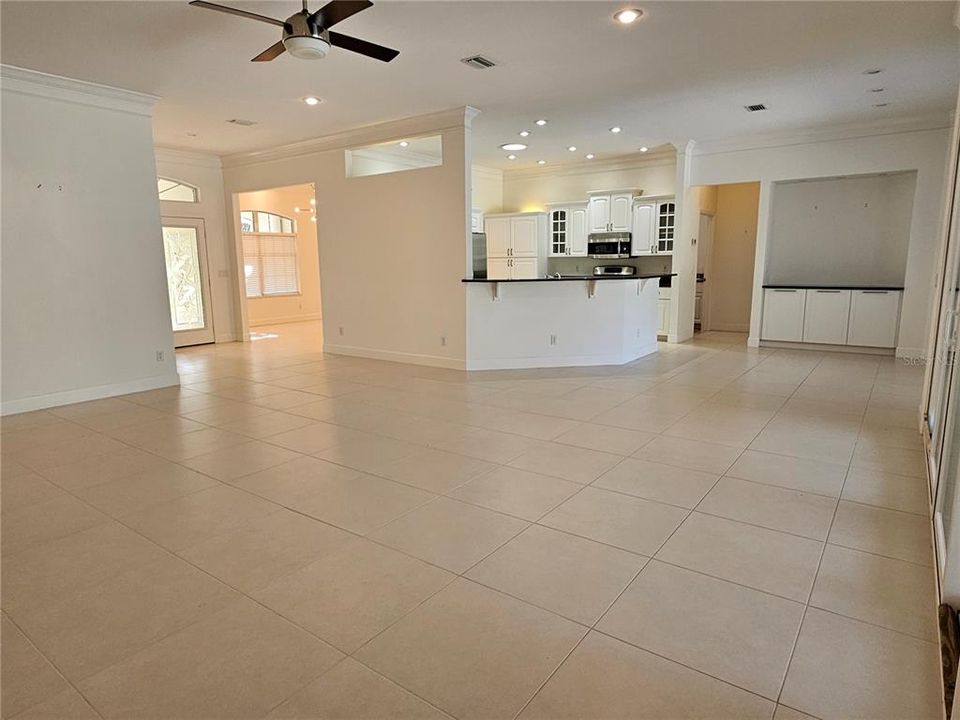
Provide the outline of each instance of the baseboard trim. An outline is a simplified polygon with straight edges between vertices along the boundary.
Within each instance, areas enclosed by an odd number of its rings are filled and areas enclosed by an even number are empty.
[[[267,319],[260,319],[249,323],[249,327],[260,327],[272,325],[290,324],[300,322],[309,322],[321,320],[321,314],[317,313],[311,313],[313,314],[285,316]]]
[[[491,370],[524,369],[588,366],[616,366],[626,364],[656,352],[658,348],[656,342],[642,347],[637,353],[601,355],[569,356],[565,357],[541,357],[486,359],[471,360],[467,361],[467,371]]]
[[[861,346],[822,344],[815,343],[789,342],[761,340],[760,347],[828,352],[861,354],[865,354],[883,356],[894,356],[894,348],[882,348]]]
[[[81,388],[2,402],[0,406],[0,415],[4,416],[65,405],[179,385],[181,381],[177,372],[119,383]]]
[[[333,345],[324,343],[323,352],[332,354],[373,359],[410,364],[461,370],[466,369],[466,363],[464,359],[393,351],[341,345]]]

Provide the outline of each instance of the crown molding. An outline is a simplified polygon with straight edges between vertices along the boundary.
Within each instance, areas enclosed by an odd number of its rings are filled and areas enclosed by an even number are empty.
[[[155,146],[155,154],[157,162],[166,162],[220,170],[221,168],[221,160],[219,156],[213,154],[165,146]]]
[[[3,91],[33,96],[148,117],[152,117],[153,107],[160,97],[152,95],[35,71],[10,65],[0,64],[0,87]]]
[[[640,169],[652,167],[670,167],[676,163],[676,152],[672,146],[665,146],[645,153],[635,153],[596,160],[543,166],[513,170],[503,170],[503,182],[531,179],[547,175],[558,176],[569,176],[586,175],[604,172]]]
[[[693,156],[700,156],[747,150],[825,142],[867,137],[936,130],[952,127],[952,113],[945,112],[926,115],[858,123],[811,127],[791,130],[756,134],[746,137],[698,141],[693,149]]]
[[[400,140],[405,138],[467,128],[479,111],[469,106],[461,107],[363,126],[310,139],[259,150],[225,155],[221,159],[224,168],[229,168],[255,165],[336,150],[350,149],[357,146]]]

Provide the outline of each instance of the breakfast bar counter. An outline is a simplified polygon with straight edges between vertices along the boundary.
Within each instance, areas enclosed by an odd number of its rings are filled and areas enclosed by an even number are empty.
[[[673,275],[659,273],[627,276],[574,276],[521,279],[465,279],[467,319],[467,369],[471,370],[624,364],[657,351],[657,303],[660,278]]]

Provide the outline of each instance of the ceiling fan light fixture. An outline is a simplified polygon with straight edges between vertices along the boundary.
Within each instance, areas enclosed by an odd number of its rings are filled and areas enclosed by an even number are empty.
[[[330,52],[331,45],[322,38],[311,36],[289,36],[283,39],[283,46],[293,57],[306,60],[315,60],[322,59]]]

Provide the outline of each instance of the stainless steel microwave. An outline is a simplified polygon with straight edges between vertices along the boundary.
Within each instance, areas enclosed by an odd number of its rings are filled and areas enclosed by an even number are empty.
[[[606,232],[588,234],[588,256],[595,258],[625,258],[630,257],[631,247],[631,233],[627,232]]]

